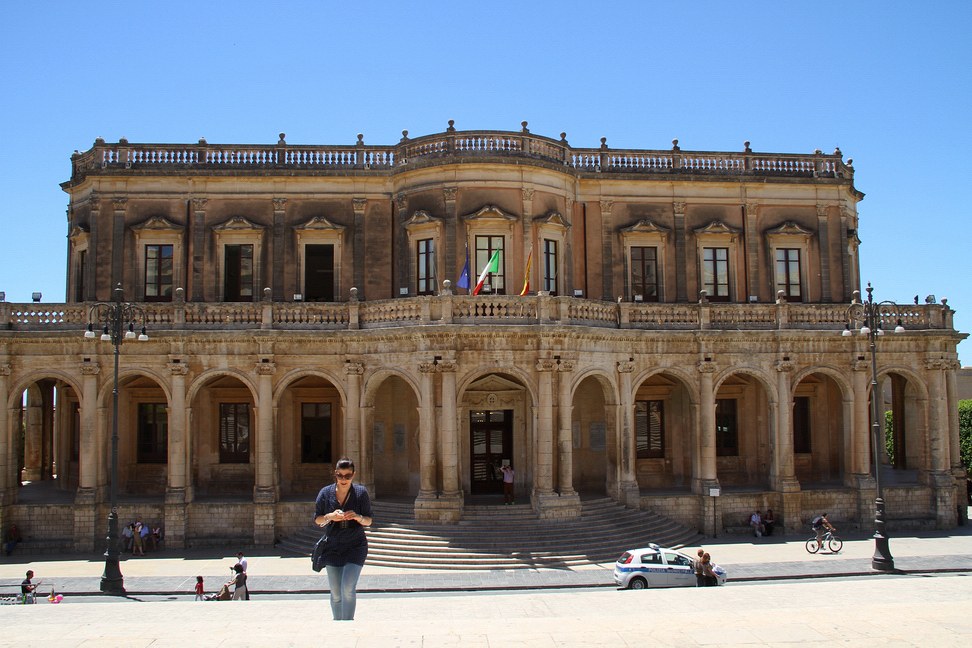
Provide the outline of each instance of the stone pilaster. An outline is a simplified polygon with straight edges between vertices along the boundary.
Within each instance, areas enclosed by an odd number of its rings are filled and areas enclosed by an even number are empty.
[[[111,260],[111,282],[112,290],[120,284],[124,286],[125,238],[125,218],[127,201],[127,197],[114,197],[112,200],[113,208]],[[96,257],[92,256],[90,262],[93,266],[96,262]],[[136,295],[137,300],[142,295]]]
[[[12,470],[15,466],[17,453],[12,446],[10,432],[13,427],[10,421],[12,410],[6,407],[9,396],[9,377],[11,373],[11,365],[5,362],[0,362],[0,416],[0,529],[7,529],[2,513],[6,505],[13,503],[18,485],[14,480]]]
[[[190,270],[191,274],[190,281],[190,293],[192,301],[204,301],[205,243],[206,228],[205,223],[205,212],[208,199],[200,197],[191,197],[192,213],[189,246]]]
[[[444,231],[449,233],[451,227],[451,235],[446,233],[443,247],[444,253],[444,266],[445,278],[456,281],[462,266],[465,261],[465,241],[466,234],[462,227],[461,219],[457,218],[457,187],[444,187],[443,192],[445,226]],[[474,275],[475,271],[471,268],[470,273]]]
[[[685,222],[685,215],[686,203],[681,201],[673,202],[674,222],[675,262],[676,270],[675,274],[676,282],[676,302],[688,302],[687,281],[687,238]]]
[[[936,528],[941,529],[950,529],[955,527],[957,522],[956,487],[951,468],[949,433],[949,407],[947,397],[945,372],[951,365],[951,361],[937,358],[926,360],[925,366],[929,387],[929,431],[930,473],[927,480],[934,490],[936,509]]]
[[[254,545],[259,546],[272,546],[275,541],[275,515],[277,495],[274,454],[274,413],[272,391],[272,378],[276,370],[275,364],[268,358],[263,358],[256,365],[258,396],[256,442],[256,475],[253,498],[254,504]]]
[[[456,376],[457,364],[454,360],[448,359],[437,363],[437,371],[441,373],[441,413],[439,446],[442,454],[442,492],[439,497],[439,521],[457,523],[462,514],[463,504],[463,495],[460,484],[459,473],[459,449],[457,407],[457,393]]]
[[[634,369],[634,363],[626,360],[615,363],[619,375],[620,407],[619,446],[618,450],[620,479],[618,485],[618,500],[630,508],[640,508],[640,491],[636,475],[636,445],[634,425],[632,418],[634,409],[631,375]]]
[[[437,516],[434,513],[438,492],[436,485],[436,451],[435,442],[436,434],[434,396],[434,379],[437,365],[435,361],[419,362],[420,379],[419,410],[419,419],[420,423],[419,436],[420,489],[414,505],[415,520],[435,520]],[[432,514],[427,513],[431,508]]]
[[[601,246],[602,300],[613,300],[615,295],[614,290],[614,281],[615,261],[613,251],[613,242],[616,235],[612,217],[613,200],[602,199],[599,203],[600,207],[601,231]]]
[[[168,479],[165,497],[165,527],[166,547],[185,549],[188,530],[187,500],[188,470],[188,419],[186,409],[186,377],[188,373],[188,366],[183,357],[170,357],[171,390],[172,394],[168,412]]]
[[[363,259],[368,257],[365,242],[365,218],[367,203],[367,198],[355,197],[352,201],[354,216],[354,227],[352,236],[353,244],[352,254],[354,259]],[[358,299],[367,300],[367,294],[365,276],[365,263],[354,263],[353,268],[353,286],[358,287]]]
[[[286,247],[286,198],[272,198],[273,212],[272,239],[272,261],[271,282],[273,301],[282,301],[286,300],[285,289],[285,278],[284,274],[286,259],[285,251]]]
[[[831,258],[828,215],[829,209],[827,205],[819,203],[816,207],[818,220],[818,230],[817,234],[819,250],[819,268],[820,276],[821,302],[827,303],[832,302],[831,279],[830,273],[831,269]]]
[[[745,230],[745,248],[748,281],[746,302],[750,296],[759,296],[761,292],[761,282],[759,248],[760,235],[759,237],[758,203],[750,202],[743,205],[746,213]]]

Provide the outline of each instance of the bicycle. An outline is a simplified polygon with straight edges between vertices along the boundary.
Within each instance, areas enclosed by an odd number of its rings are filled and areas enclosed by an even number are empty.
[[[827,530],[821,538],[821,543],[832,553],[838,553],[842,548],[842,541],[839,537],[835,535],[833,531]],[[818,543],[816,535],[807,540],[806,545],[806,549],[809,553],[814,554],[818,552],[821,547]]]

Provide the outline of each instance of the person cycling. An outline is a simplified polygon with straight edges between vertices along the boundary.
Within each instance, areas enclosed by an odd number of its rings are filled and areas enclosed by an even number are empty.
[[[823,514],[813,519],[812,523],[812,527],[816,535],[818,550],[823,549],[823,536],[828,531],[832,532],[837,530],[827,521],[827,513],[823,513]]]

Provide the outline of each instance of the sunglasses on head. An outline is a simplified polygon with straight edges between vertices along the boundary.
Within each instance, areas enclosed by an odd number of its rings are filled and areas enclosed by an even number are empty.
[[[347,473],[342,473],[335,471],[334,475],[336,479],[343,480],[349,480],[353,478],[354,474],[353,472]]]

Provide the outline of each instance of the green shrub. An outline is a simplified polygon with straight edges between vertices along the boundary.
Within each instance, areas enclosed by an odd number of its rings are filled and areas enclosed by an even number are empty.
[[[962,463],[967,471],[972,473],[972,399],[959,401],[960,452]]]

